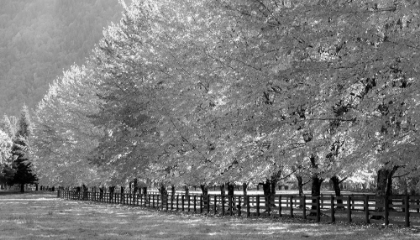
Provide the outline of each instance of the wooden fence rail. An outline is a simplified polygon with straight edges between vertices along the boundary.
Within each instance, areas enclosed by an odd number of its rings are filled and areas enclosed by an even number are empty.
[[[380,197],[369,195],[350,195],[337,197],[333,195],[325,195],[314,197],[306,195],[302,196],[296,195],[273,195],[269,197],[262,195],[217,195],[213,194],[205,195],[163,195],[154,193],[146,194],[116,193],[82,192],[63,190],[57,191],[57,197],[65,199],[74,200],[90,201],[103,203],[118,204],[147,207],[168,211],[184,211],[205,214],[210,214],[233,215],[250,217],[254,216],[279,217],[285,216],[296,217],[301,217],[305,219],[312,219],[319,223],[322,218],[334,223],[338,217],[345,221],[350,222],[355,218],[369,224],[372,219],[379,220],[383,220],[386,225],[390,224],[391,220],[395,224],[401,224],[408,227],[415,218],[420,225],[420,196],[396,196]]]

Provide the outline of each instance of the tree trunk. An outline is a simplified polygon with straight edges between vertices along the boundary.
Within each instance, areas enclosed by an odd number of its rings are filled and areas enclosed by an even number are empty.
[[[110,201],[112,201],[115,190],[115,186],[110,186],[109,188],[108,186],[109,196]]]
[[[189,187],[188,186],[184,186],[185,194],[186,197],[189,196]]]
[[[228,194],[229,196],[233,196],[234,194],[234,188],[235,186],[233,184],[229,183],[227,184]]]
[[[243,198],[244,196],[243,206],[245,206],[249,203],[246,202],[247,197],[246,199],[247,194],[247,190],[248,184],[246,183],[241,184],[243,185]]]
[[[175,194],[176,192],[175,187],[173,184],[171,187],[171,195],[173,199],[175,198]]]
[[[87,199],[88,195],[88,190],[87,186],[83,184],[82,186],[83,192],[83,200]]]
[[[268,208],[269,210],[271,199],[271,182],[268,178],[263,184],[263,189],[265,200],[266,211]]]
[[[99,190],[100,192],[99,199],[102,201],[104,194],[104,187],[100,187]]]
[[[314,175],[313,177],[312,175],[312,184],[311,193],[312,197],[316,197],[321,196],[321,187],[323,180],[318,177],[318,175]],[[311,201],[313,202],[312,207],[312,209],[316,209],[316,200],[314,199]]]
[[[271,177],[271,188],[270,193],[271,195],[275,195],[276,193],[276,187],[280,179],[282,171],[280,170],[278,171],[274,174]]]
[[[207,185],[201,184],[200,187],[202,191],[202,195],[205,196],[209,195],[208,194],[208,189]]]
[[[392,178],[398,168],[399,167],[395,166],[391,169],[387,168],[386,164],[385,166],[378,170],[377,175],[377,179],[376,198],[377,196],[376,202],[376,206],[375,211],[380,212],[384,211],[385,197],[391,196],[392,192]],[[370,218],[373,219],[383,219],[383,215],[374,215]],[[391,199],[387,202],[392,205],[392,203]]]
[[[36,187],[35,191],[39,191],[38,188],[38,184],[35,184],[35,189]]]
[[[25,184],[20,184],[20,192],[23,193],[24,193]]]
[[[271,195],[275,195],[276,194],[276,190],[277,180],[273,180],[272,178],[271,185],[271,190],[270,191]]]
[[[225,185],[223,184],[221,185],[220,186],[220,191],[222,196],[225,196]]]
[[[163,197],[164,194],[166,197],[167,193],[167,189],[166,188],[162,183],[160,189],[160,193]]]
[[[139,190],[138,187],[138,180],[136,177],[133,181],[133,194],[135,195],[138,191]]]
[[[124,203],[125,199],[125,194],[124,196],[125,190],[126,189],[122,186],[121,185],[120,196],[120,202],[121,204]]]
[[[299,196],[302,197],[304,193],[303,192],[303,180],[302,176],[298,175],[296,175],[296,178],[298,182],[298,186]]]
[[[335,191],[335,196],[337,197],[341,196],[341,192],[339,184],[340,184],[339,178],[337,176],[333,176],[332,178],[331,176],[331,181],[333,185],[334,193]],[[337,199],[337,205],[342,204],[343,204],[343,200],[341,199]],[[337,206],[337,209],[342,209],[345,207],[343,206]]]

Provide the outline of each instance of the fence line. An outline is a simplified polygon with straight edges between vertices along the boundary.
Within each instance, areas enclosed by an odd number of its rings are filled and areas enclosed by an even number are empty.
[[[264,195],[222,195],[218,194],[198,195],[164,195],[153,193],[145,194],[90,192],[59,190],[56,197],[72,200],[77,200],[146,207],[169,211],[184,211],[205,214],[235,215],[240,216],[243,214],[247,217],[257,216],[278,217],[286,216],[295,217],[301,217],[305,219],[312,219],[319,223],[323,217],[334,223],[338,217],[345,220],[343,221],[352,222],[354,217],[368,224],[373,220],[383,220],[386,225],[390,224],[391,219],[394,224],[401,224],[407,227],[415,220],[420,222],[420,196],[396,196],[380,197],[369,195],[350,195],[344,196],[324,195],[316,197],[305,195],[301,196],[297,195],[286,195],[282,194],[272,195],[268,197]]]

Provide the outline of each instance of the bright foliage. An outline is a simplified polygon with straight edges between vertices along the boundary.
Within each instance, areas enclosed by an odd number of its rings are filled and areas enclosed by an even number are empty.
[[[38,123],[37,134],[39,165],[48,181],[64,184],[74,183],[63,171],[79,172],[92,178],[77,178],[79,182],[91,182],[103,175],[113,184],[123,184],[135,177],[148,178],[158,183],[182,185],[214,184],[228,182],[260,182],[280,172],[289,173],[294,171],[314,179],[324,179],[336,176],[351,176],[353,172],[396,168],[403,173],[416,176],[418,153],[419,89],[418,80],[420,8],[417,1],[402,0],[324,1],[234,0],[179,0],[138,0],[125,7],[120,23],[109,26],[85,67],[74,67],[51,86],[49,92],[37,109]]]

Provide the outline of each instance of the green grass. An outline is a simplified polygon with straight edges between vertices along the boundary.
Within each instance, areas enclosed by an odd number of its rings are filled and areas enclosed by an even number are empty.
[[[42,194],[13,194],[0,196],[0,239],[122,239],[201,239],[215,239],[219,240],[244,239],[248,240],[255,239],[349,239],[420,239],[420,234],[412,229],[396,228],[385,228],[375,225],[366,226],[318,224],[307,222],[301,222],[297,219],[284,219],[280,220],[266,219],[250,219],[223,217],[208,217],[199,215],[161,212],[133,207],[103,204],[90,204],[86,202],[79,202],[56,199],[54,195]]]

